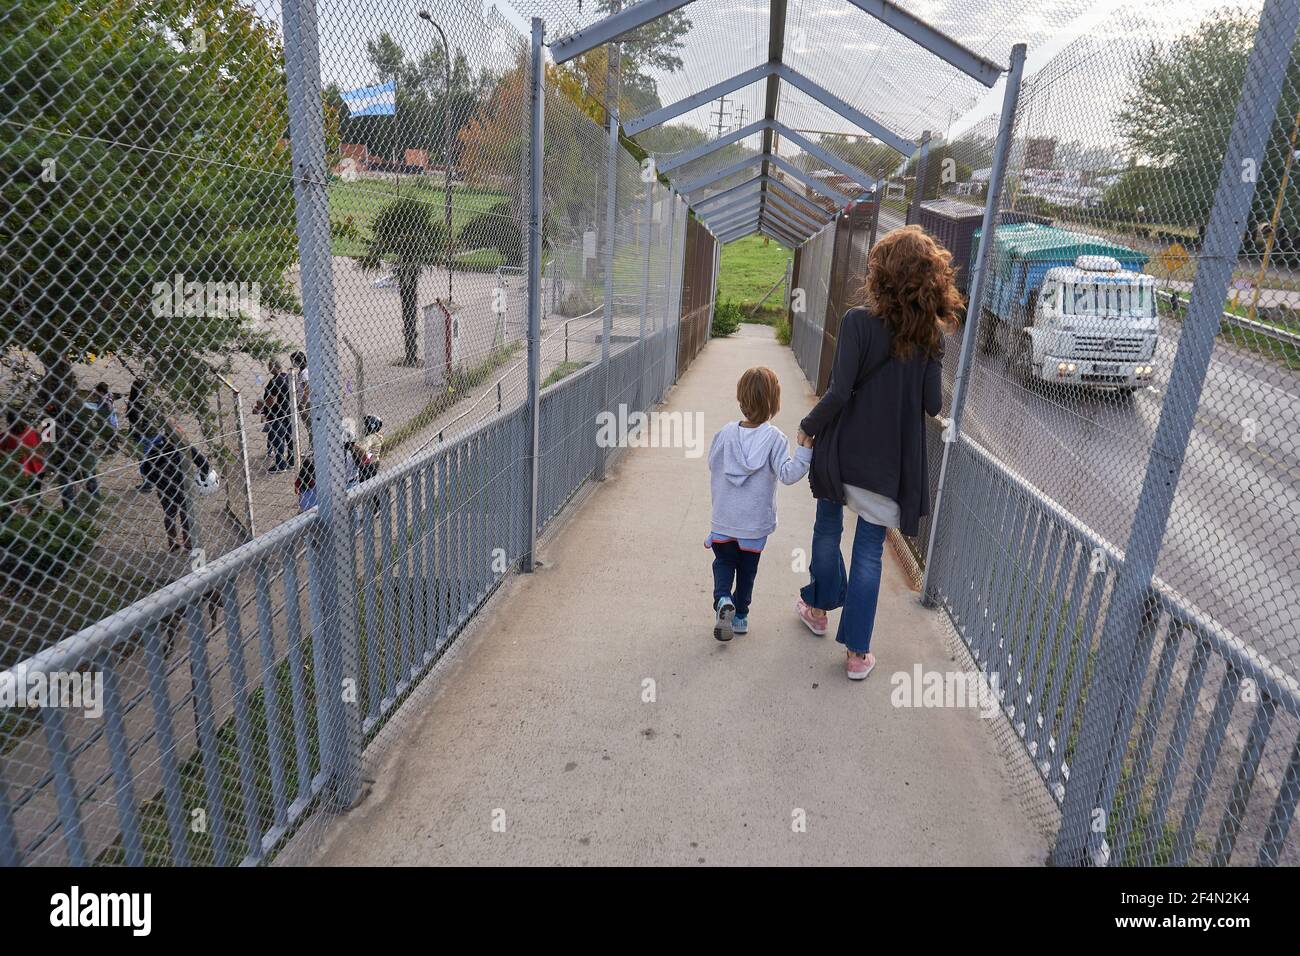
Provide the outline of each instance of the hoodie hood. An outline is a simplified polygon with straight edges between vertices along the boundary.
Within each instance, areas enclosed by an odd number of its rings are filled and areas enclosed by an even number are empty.
[[[722,471],[728,483],[739,486],[753,473],[767,468],[771,456],[773,442],[780,439],[780,431],[769,423],[753,428],[744,428],[737,422],[731,422],[718,435],[722,460]]]

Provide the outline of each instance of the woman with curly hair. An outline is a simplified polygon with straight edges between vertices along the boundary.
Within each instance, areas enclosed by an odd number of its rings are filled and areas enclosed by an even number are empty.
[[[882,546],[888,527],[915,536],[920,517],[930,512],[924,415],[938,416],[942,403],[941,370],[944,333],[955,330],[963,303],[954,283],[950,254],[917,225],[891,231],[871,249],[864,292],[866,306],[849,309],[841,322],[829,388],[801,424],[798,441],[814,447],[810,481],[817,504],[810,565],[810,583],[802,589],[795,611],[815,635],[828,633],[828,610],[843,607],[836,639],[847,648],[846,671],[849,679],[863,680],[876,665],[870,646],[880,586]],[[846,573],[840,547],[845,506],[858,516],[850,567]]]

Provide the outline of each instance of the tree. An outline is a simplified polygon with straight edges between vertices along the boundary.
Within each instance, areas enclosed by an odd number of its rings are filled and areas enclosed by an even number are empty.
[[[367,57],[377,71],[381,85],[397,79],[406,65],[406,55],[404,50],[387,31],[383,31],[376,40],[367,39],[366,43]]]
[[[1134,210],[1141,205],[1147,220],[1186,226],[1202,225],[1208,218],[1257,23],[1255,17],[1224,11],[1202,22],[1194,31],[1161,48],[1153,44],[1146,56],[1141,58],[1116,125],[1132,166],[1105,196],[1108,205]],[[1251,172],[1258,178],[1251,218],[1257,223],[1267,223],[1277,194],[1293,122],[1300,104],[1300,55],[1293,49],[1282,94],[1266,148]],[[1282,226],[1293,234],[1300,224],[1300,206],[1293,191],[1283,205]]]
[[[15,0],[7,12],[0,66],[9,83],[7,147],[0,154],[0,332],[4,350],[34,353],[46,368],[108,352],[141,362],[170,399],[205,420],[214,377],[206,373],[205,358],[243,351],[262,356],[279,344],[251,326],[248,315],[230,311],[192,315],[157,309],[156,286],[182,275],[187,282],[257,284],[261,308],[299,308],[285,276],[296,257],[291,166],[286,137],[287,107],[278,30],[249,7],[223,0],[109,0],[92,8],[67,0]]]
[[[367,243],[367,251],[358,261],[363,269],[376,272],[390,262],[398,285],[404,342],[405,365],[413,366],[419,365],[417,326],[419,280],[424,271],[441,263],[446,255],[446,237],[438,212],[420,199],[401,198],[389,203],[379,211],[371,227],[373,236]]]
[[[637,115],[659,107],[657,86],[650,72],[674,73],[682,70],[683,62],[678,53],[684,45],[684,38],[694,24],[683,11],[678,10],[653,20],[620,38],[621,48],[620,76],[621,94]],[[607,16],[629,4],[625,0],[598,0],[597,10]]]

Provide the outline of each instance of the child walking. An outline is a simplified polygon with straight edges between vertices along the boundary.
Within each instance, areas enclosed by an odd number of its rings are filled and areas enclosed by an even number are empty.
[[[746,634],[753,586],[761,553],[769,535],[776,529],[776,479],[789,486],[807,475],[812,456],[812,448],[799,446],[791,458],[788,439],[770,420],[780,411],[780,383],[775,373],[765,366],[747,369],[737,384],[737,397],[744,419],[726,424],[713,438],[708,459],[711,474],[712,504],[711,530],[704,546],[713,549],[715,639],[728,642],[734,634]]]

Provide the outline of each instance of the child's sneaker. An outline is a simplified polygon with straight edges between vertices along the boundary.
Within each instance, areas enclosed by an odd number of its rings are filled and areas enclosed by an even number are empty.
[[[846,674],[850,680],[864,680],[874,668],[876,662],[873,654],[858,655],[850,651],[847,653]]]
[[[732,628],[734,634],[743,634],[747,633],[748,627],[747,615],[737,615],[733,617]]]
[[[735,609],[733,601],[729,597],[723,596],[718,599],[714,631],[713,632],[715,639],[722,641],[728,641],[732,639],[734,632],[734,619]]]
[[[795,609],[800,618],[812,633],[818,636],[825,636],[828,628],[826,615],[813,615],[811,607],[800,597],[796,602]]]

